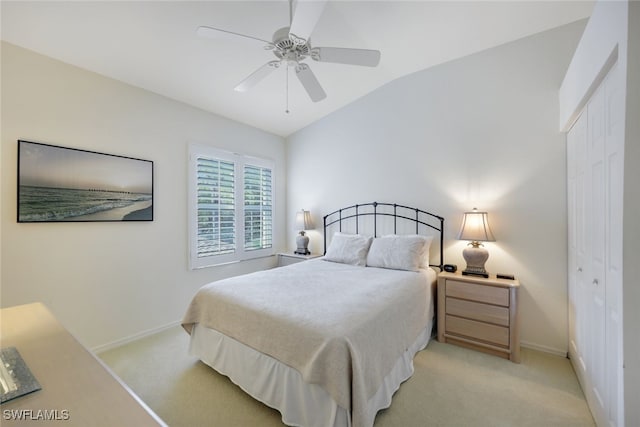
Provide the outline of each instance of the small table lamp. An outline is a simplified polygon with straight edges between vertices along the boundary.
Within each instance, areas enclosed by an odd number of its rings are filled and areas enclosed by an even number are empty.
[[[461,273],[464,275],[477,275],[487,278],[488,274],[483,266],[490,255],[480,242],[485,241],[496,241],[489,226],[487,212],[479,212],[475,207],[473,211],[464,213],[462,224],[458,237],[459,240],[468,240],[470,247],[464,248],[463,255],[467,265],[466,269]]]
[[[313,224],[311,218],[310,212],[303,209],[296,213],[295,224],[296,229],[300,230],[299,234],[296,238],[296,244],[297,248],[294,252],[294,254],[307,255],[311,254],[308,249],[309,237],[305,235],[305,230],[313,229]]]

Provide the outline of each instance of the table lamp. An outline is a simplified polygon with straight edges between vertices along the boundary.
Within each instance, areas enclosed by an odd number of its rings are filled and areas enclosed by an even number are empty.
[[[296,213],[295,224],[296,229],[299,230],[299,234],[296,238],[296,244],[297,248],[294,252],[294,254],[307,255],[311,253],[308,249],[309,237],[305,235],[305,230],[313,229],[313,224],[311,218],[310,212],[303,209]]]
[[[458,237],[459,240],[468,240],[470,242],[463,252],[463,257],[466,261],[467,267],[462,273],[464,275],[475,275],[487,278],[488,274],[485,269],[485,263],[489,257],[489,253],[480,242],[487,241],[496,241],[489,226],[487,212],[480,212],[475,208],[470,212],[465,212],[463,218],[461,228]]]

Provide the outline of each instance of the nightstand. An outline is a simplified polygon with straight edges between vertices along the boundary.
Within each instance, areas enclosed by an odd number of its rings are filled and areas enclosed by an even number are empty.
[[[293,264],[299,262],[319,257],[323,255],[317,254],[303,255],[291,253],[277,253],[278,261],[277,267],[280,267]]]
[[[463,275],[459,273],[442,272],[438,276],[438,341],[455,344],[509,359],[519,364],[520,356],[518,298],[519,280],[497,279],[494,275],[487,278]]]

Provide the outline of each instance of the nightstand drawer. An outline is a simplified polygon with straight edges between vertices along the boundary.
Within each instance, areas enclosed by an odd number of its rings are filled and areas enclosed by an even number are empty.
[[[464,300],[457,299],[448,297],[446,300],[446,313],[448,314],[466,318],[490,323],[503,326],[509,326],[509,318],[510,314],[508,308],[491,305]]]
[[[509,305],[509,289],[500,287],[488,286],[472,283],[467,283],[454,280],[447,280],[446,291],[446,296],[469,300],[508,307]]]
[[[509,348],[509,328],[465,319],[448,315],[446,317],[446,329],[445,333],[458,335],[503,346]]]

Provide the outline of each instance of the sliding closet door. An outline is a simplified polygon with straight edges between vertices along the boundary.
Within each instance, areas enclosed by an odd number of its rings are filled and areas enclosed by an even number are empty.
[[[622,370],[622,211],[623,203],[624,101],[617,65],[614,65],[601,85],[594,93],[578,120],[567,135],[569,240],[569,322],[570,344],[569,353],[597,424],[601,426],[624,426]]]

